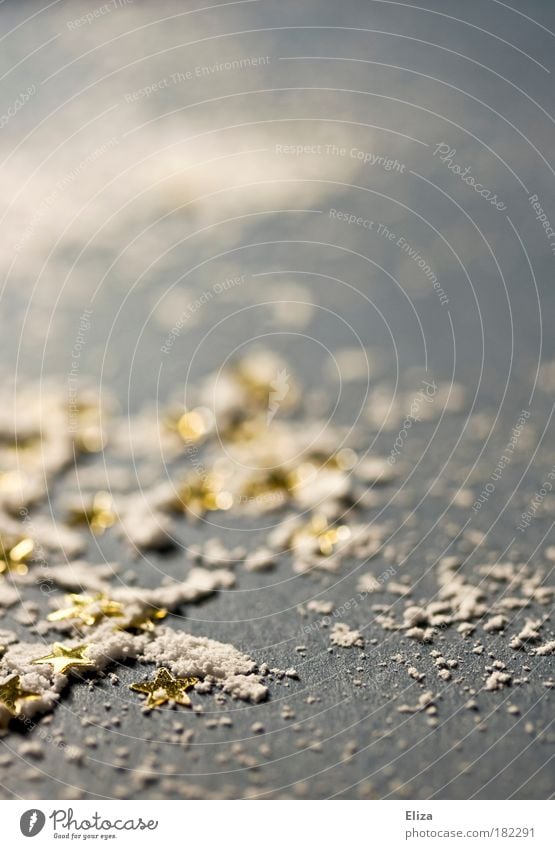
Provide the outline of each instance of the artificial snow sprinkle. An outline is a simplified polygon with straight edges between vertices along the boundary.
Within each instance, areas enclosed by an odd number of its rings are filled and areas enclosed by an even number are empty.
[[[253,572],[257,572],[270,570],[275,564],[275,554],[266,548],[263,547],[252,553],[245,559],[245,570]]]
[[[14,606],[20,599],[20,594],[16,588],[0,581],[0,608],[9,608]]]
[[[157,672],[153,681],[148,681],[140,683],[134,683],[130,685],[130,689],[147,695],[146,707],[151,708],[160,706],[169,701],[185,706],[191,706],[190,698],[186,695],[186,691],[198,683],[199,679],[194,677],[180,678],[174,678],[166,667],[161,667]]]
[[[508,673],[499,671],[496,670],[490,674],[485,683],[485,689],[491,691],[502,689],[507,686],[509,686],[512,680],[512,676]]]
[[[118,628],[150,628],[148,621],[164,619],[168,610],[174,610],[183,604],[194,602],[206,597],[221,589],[227,589],[233,586],[235,579],[233,573],[225,569],[207,570],[199,567],[191,569],[186,580],[169,586],[152,589],[121,587],[110,589],[106,583],[102,583],[102,590],[95,596],[85,596],[71,595],[70,599],[79,601],[64,609],[56,611],[47,618],[57,629],[70,630],[73,624],[96,624],[104,618],[115,618]],[[83,615],[90,621],[85,622]]]
[[[120,536],[124,539],[135,549],[139,551],[146,550],[165,550],[171,548],[174,544],[171,537],[171,523],[167,516],[160,511],[152,508],[142,497],[134,495],[118,498],[118,514],[120,521]]]
[[[346,648],[351,647],[364,647],[364,640],[359,631],[350,629],[345,623],[335,623],[330,634],[330,641],[333,645]]]
[[[157,630],[155,638],[146,645],[140,659],[160,663],[169,666],[173,674],[183,677],[197,677],[203,679],[203,684],[219,685],[227,692],[240,699],[253,702],[259,702],[265,699],[268,691],[255,673],[256,666],[252,659],[241,653],[231,645],[218,642],[205,637],[199,637],[165,628]]]
[[[101,672],[118,661],[136,660],[142,663],[165,665],[176,677],[203,679],[197,686],[207,693],[215,686],[239,699],[256,703],[267,698],[268,689],[262,682],[254,661],[231,645],[167,628],[160,627],[154,633],[144,632],[134,634],[115,628],[111,620],[105,620],[87,632],[87,646],[80,644],[73,646],[56,644],[49,656],[37,657],[44,645],[18,643],[8,646],[4,655],[0,660],[0,687],[15,674],[20,675],[22,688],[37,695],[36,699],[21,702],[21,715],[27,717],[53,710],[59,699],[59,695],[69,683],[67,672],[82,665],[88,671]],[[10,720],[10,712],[0,703],[0,726]]]
[[[118,566],[114,563],[97,564],[93,565],[83,560],[77,560],[62,564],[49,566],[45,564],[40,572],[40,580],[51,582],[61,589],[68,590],[85,590],[89,593],[105,592],[109,590],[108,580],[118,571]]]
[[[306,606],[307,611],[308,611],[324,615],[325,616],[331,614],[334,608],[334,603],[330,601],[314,599],[309,601]]]
[[[392,523],[363,522],[360,510],[381,507],[381,490],[401,473],[384,457],[364,455],[368,429],[351,430],[325,423],[326,408],[313,393],[305,395],[295,387],[286,365],[278,357],[258,353],[191,388],[191,407],[177,401],[162,420],[152,408],[134,417],[132,425],[121,417],[112,422],[109,461],[101,475],[93,462],[77,474],[78,496],[55,505],[76,528],[48,520],[26,507],[46,500],[53,477],[61,478],[60,490],[65,490],[77,447],[82,454],[98,451],[106,444],[97,398],[81,398],[72,410],[72,434],[67,431],[67,401],[58,394],[40,405],[30,396],[28,416],[17,415],[17,428],[0,413],[0,468],[0,521],[5,580],[0,582],[0,607],[18,606],[12,619],[44,636],[49,628],[65,635],[52,648],[0,638],[0,725],[54,710],[64,689],[79,681],[72,669],[100,673],[119,663],[148,664],[147,680],[131,688],[147,697],[142,706],[147,709],[171,702],[189,705],[188,688],[225,702],[224,693],[255,703],[267,698],[266,675],[272,675],[286,688],[298,677],[293,665],[284,671],[260,666],[233,646],[159,625],[168,612],[234,586],[233,566],[242,562],[247,573],[280,567],[282,551],[290,552],[294,573],[338,572],[347,562],[350,569],[383,554],[383,572],[359,576],[358,591],[364,596],[391,593],[402,598],[372,607],[375,615],[369,627],[395,633],[410,654],[402,660],[415,688],[434,675],[455,689],[467,676],[462,654],[493,655],[489,647],[503,640],[538,660],[555,652],[555,640],[547,618],[531,610],[524,627],[518,617],[522,610],[549,603],[554,593],[544,568],[511,562],[471,566],[458,556],[443,557],[436,568],[437,590],[426,600],[408,570],[403,574],[410,541],[391,542]],[[172,527],[220,510],[247,518],[286,508],[290,509],[252,552],[240,545],[228,550],[221,542],[192,533],[181,565],[176,555],[170,566],[185,569],[151,589],[136,587],[130,564],[95,564],[72,560],[90,544],[87,528],[126,539],[136,555],[149,549],[165,551],[177,546]],[[494,660],[475,689],[462,684],[465,700],[480,689],[489,693],[530,680]],[[47,622],[38,621],[41,608],[24,600],[26,587],[49,582],[74,595],[52,600]],[[364,646],[363,633],[339,621],[331,627],[329,651]],[[449,627],[462,648],[458,660],[430,651],[434,663],[428,666],[422,646],[443,640]],[[401,706],[400,711],[437,713],[429,691],[413,705]],[[335,605],[318,599],[298,612],[329,616]],[[154,459],[153,444],[172,462],[161,468]],[[469,645],[468,636],[477,629],[484,644]],[[297,406],[304,418],[287,419],[287,411]],[[362,666],[352,684],[364,687]],[[476,546],[483,541],[479,535],[464,534]],[[47,562],[52,551],[60,555],[53,567]],[[294,712],[285,706],[283,718],[294,719]],[[423,411],[439,415],[439,403]]]

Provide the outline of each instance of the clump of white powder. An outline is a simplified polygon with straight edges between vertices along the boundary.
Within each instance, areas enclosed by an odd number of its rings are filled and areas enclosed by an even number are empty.
[[[67,645],[87,644],[86,655],[92,665],[86,669],[78,667],[77,671],[100,672],[115,663],[131,660],[168,666],[175,675],[199,677],[206,684],[219,687],[239,699],[254,702],[264,701],[269,691],[257,673],[255,661],[231,645],[167,628],[159,628],[155,635],[143,633],[137,635],[115,629],[110,622],[104,622],[89,631],[85,639],[79,642],[71,641]],[[45,713],[54,709],[61,693],[72,678],[71,670],[64,674],[55,673],[50,665],[34,665],[32,661],[49,653],[49,647],[43,643],[10,645],[0,663],[0,684],[15,674],[21,675],[21,688],[37,697],[22,702],[22,718]],[[5,725],[10,719],[9,712],[0,705],[0,725]]]
[[[335,623],[330,634],[330,641],[333,645],[344,648],[355,647],[364,647],[364,640],[359,631],[350,629],[348,625],[344,623]]]
[[[127,587],[111,588],[99,575],[108,573],[110,566],[100,567],[89,567],[90,575],[87,571],[87,564],[81,564],[68,573],[66,585],[74,589],[76,581],[81,589],[96,590],[105,593],[110,599],[122,605],[122,610],[115,620],[120,628],[127,627],[158,610],[174,610],[183,604],[195,603],[220,590],[232,588],[235,580],[233,573],[226,569],[208,570],[199,567],[191,569],[185,581],[150,589]],[[72,630],[73,625],[79,621],[76,613],[75,619],[69,618],[54,622],[51,627],[63,631]],[[63,567],[57,571],[48,573],[60,581],[64,580]],[[102,608],[102,601],[90,605],[91,612],[100,612]],[[54,606],[60,607],[60,602],[56,599]]]
[[[268,690],[261,682],[260,676],[255,674],[256,664],[251,658],[237,650],[233,645],[218,642],[205,637],[199,637],[165,628],[158,630],[156,638],[146,645],[141,659],[169,666],[173,673],[181,677],[194,676],[221,686],[224,690],[241,699],[253,702],[260,702],[266,698]]]

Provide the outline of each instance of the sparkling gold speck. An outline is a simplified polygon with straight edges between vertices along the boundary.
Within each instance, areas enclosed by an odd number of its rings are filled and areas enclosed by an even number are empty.
[[[186,691],[195,685],[199,679],[193,677],[181,678],[175,678],[167,668],[161,667],[157,672],[153,681],[147,681],[140,683],[134,683],[130,685],[130,689],[147,695],[146,703],[146,707],[153,708],[171,701],[184,706],[190,706],[191,703]]]
[[[115,524],[117,517],[113,505],[113,500],[110,494],[104,491],[99,491],[93,498],[90,506],[71,511],[70,518],[70,523],[75,525],[82,524],[88,524],[94,534],[101,534],[108,528]]]
[[[69,619],[76,619],[89,626],[96,624],[105,618],[122,616],[124,611],[121,603],[111,600],[105,593],[98,593],[92,596],[81,594],[70,594],[66,596],[68,607],[54,611],[47,616],[48,621],[54,622]]]
[[[9,545],[0,539],[0,574],[11,573],[22,575],[28,572],[27,562],[32,555],[34,550],[34,543],[32,539],[28,538],[23,538],[14,545]]]
[[[11,716],[18,716],[21,712],[23,702],[36,700],[41,697],[39,695],[22,689],[19,675],[14,675],[0,686],[0,703],[7,709]]]
[[[310,538],[314,539],[322,556],[328,556],[332,554],[334,549],[337,544],[350,538],[350,529],[345,525],[333,526],[329,526],[326,517],[322,514],[315,514],[308,525],[304,526],[296,531],[293,537],[293,541]]]
[[[158,609],[152,608],[135,617],[126,625],[121,627],[125,630],[137,629],[147,632],[151,632],[155,630],[155,622],[162,620],[167,616],[168,612],[166,609],[162,608]]]
[[[73,667],[94,667],[93,663],[86,655],[88,647],[85,645],[81,645],[74,647],[69,647],[59,643],[54,643],[51,654],[31,661],[35,665],[41,665],[50,664],[56,673],[62,674]]]

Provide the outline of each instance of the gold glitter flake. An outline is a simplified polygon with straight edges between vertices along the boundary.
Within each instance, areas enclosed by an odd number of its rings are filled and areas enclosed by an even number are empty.
[[[198,442],[208,435],[213,425],[213,415],[209,409],[204,407],[199,407],[183,412],[169,415],[165,418],[164,423],[167,429],[177,433],[185,443]]]
[[[190,706],[191,702],[189,698],[186,694],[186,691],[195,685],[199,679],[193,677],[181,678],[174,678],[167,668],[161,667],[157,672],[153,681],[147,681],[140,683],[134,683],[130,685],[130,689],[147,695],[145,706],[151,708],[157,707],[171,701],[184,706]]]
[[[121,627],[124,630],[141,630],[149,633],[155,630],[155,622],[162,620],[168,615],[168,611],[163,608],[158,609],[154,608],[150,608],[143,613],[131,619],[131,621],[126,625]]]
[[[32,701],[41,697],[39,695],[25,690],[21,687],[19,675],[14,675],[0,686],[0,704],[14,717],[19,716],[22,710],[22,706],[25,701]]]
[[[264,357],[259,354],[255,356],[246,357],[235,364],[231,371],[232,377],[245,391],[251,411],[258,409],[274,414],[278,408],[289,409],[293,408],[298,400],[298,391],[291,376],[281,362],[274,357]]]
[[[350,538],[350,530],[346,525],[332,526],[328,525],[326,517],[321,514],[315,514],[309,523],[296,531],[293,536],[293,546],[296,543],[301,543],[305,540],[310,539],[314,540],[321,555],[328,556],[332,554],[334,549],[337,544]]]
[[[94,401],[89,401],[85,399],[80,399],[71,405],[72,428],[75,434],[75,444],[77,449],[84,453],[97,453],[102,451],[107,443],[106,435],[101,423],[102,412],[98,404]]]
[[[0,575],[8,573],[14,573],[20,575],[25,575],[28,571],[28,567],[27,562],[32,556],[34,549],[34,542],[29,537],[21,538],[16,544],[6,543],[0,538]]]
[[[308,460],[320,468],[328,468],[337,469],[341,471],[350,471],[356,466],[358,459],[356,452],[349,448],[343,448],[332,455],[322,451],[312,451],[308,456]]]
[[[233,506],[233,496],[225,487],[225,481],[224,477],[215,473],[209,473],[201,477],[196,475],[187,479],[180,489],[178,495],[178,503],[185,511],[193,514],[202,515],[207,511],[228,510]]]
[[[59,643],[54,643],[51,654],[31,661],[35,665],[41,665],[50,664],[53,668],[55,673],[63,674],[68,670],[75,667],[91,668],[95,664],[85,655],[89,646],[81,645],[74,647],[69,647]]]
[[[241,497],[241,501],[254,501],[271,504],[275,506],[279,506],[286,500],[295,484],[295,480],[290,472],[284,469],[279,467],[254,475],[251,479],[247,481],[242,490]]]
[[[114,510],[112,497],[108,492],[100,491],[94,497],[90,505],[81,509],[75,509],[71,511],[69,519],[71,525],[77,525],[88,524],[93,533],[100,535],[108,528],[114,525],[117,520],[117,516]]]
[[[66,620],[76,619],[88,626],[95,625],[105,618],[122,616],[124,611],[121,603],[111,600],[105,593],[98,593],[92,596],[81,594],[70,594],[66,596],[67,607],[54,611],[47,616],[48,621],[55,622]]]

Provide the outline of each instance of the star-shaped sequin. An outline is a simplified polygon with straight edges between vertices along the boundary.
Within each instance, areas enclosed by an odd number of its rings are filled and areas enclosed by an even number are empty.
[[[225,487],[224,476],[211,471],[203,476],[195,473],[186,480],[178,491],[177,505],[192,515],[200,516],[208,511],[229,510],[233,504],[233,495]]]
[[[94,664],[86,655],[87,645],[81,645],[74,647],[69,647],[59,643],[55,643],[51,654],[31,661],[33,664],[38,665],[50,664],[53,668],[55,673],[63,674],[68,670],[74,667],[92,668]]]
[[[81,505],[77,508],[73,508],[70,512],[69,521],[71,525],[88,525],[93,533],[99,535],[116,523],[117,518],[112,497],[108,492],[102,491],[95,494],[89,503]]]
[[[196,442],[204,438],[211,429],[213,425],[213,416],[209,409],[203,407],[168,414],[164,420],[167,430],[178,433],[185,443]]]
[[[6,543],[0,538],[0,574],[11,573],[22,575],[28,573],[28,567],[27,563],[32,557],[34,550],[34,542],[29,538],[22,538],[16,543]]]
[[[338,544],[349,539],[351,534],[350,530],[346,525],[332,526],[329,525],[326,517],[322,514],[315,514],[309,523],[294,531],[292,541],[293,547],[303,547],[304,544],[309,543],[315,547],[317,553],[323,556],[327,556],[331,555]]]
[[[191,702],[189,698],[186,694],[186,691],[195,685],[199,679],[193,677],[181,678],[174,678],[167,668],[161,667],[157,672],[154,680],[131,684],[130,689],[147,695],[146,707],[151,708],[157,707],[167,702],[171,701],[184,706],[190,706]]]
[[[103,619],[109,617],[123,616],[123,605],[111,599],[105,593],[98,593],[91,596],[83,594],[70,594],[65,597],[69,606],[50,613],[47,617],[48,621],[55,622],[70,619],[77,619],[89,626],[95,625]]]
[[[11,716],[15,717],[20,715],[22,708],[22,703],[40,698],[39,695],[25,690],[21,687],[19,675],[14,675],[0,686],[0,705],[4,706]]]
[[[168,615],[168,611],[163,608],[148,608],[148,609],[132,618],[127,624],[121,627],[122,630],[138,630],[148,632],[153,632],[155,629],[155,622],[162,620]]]

